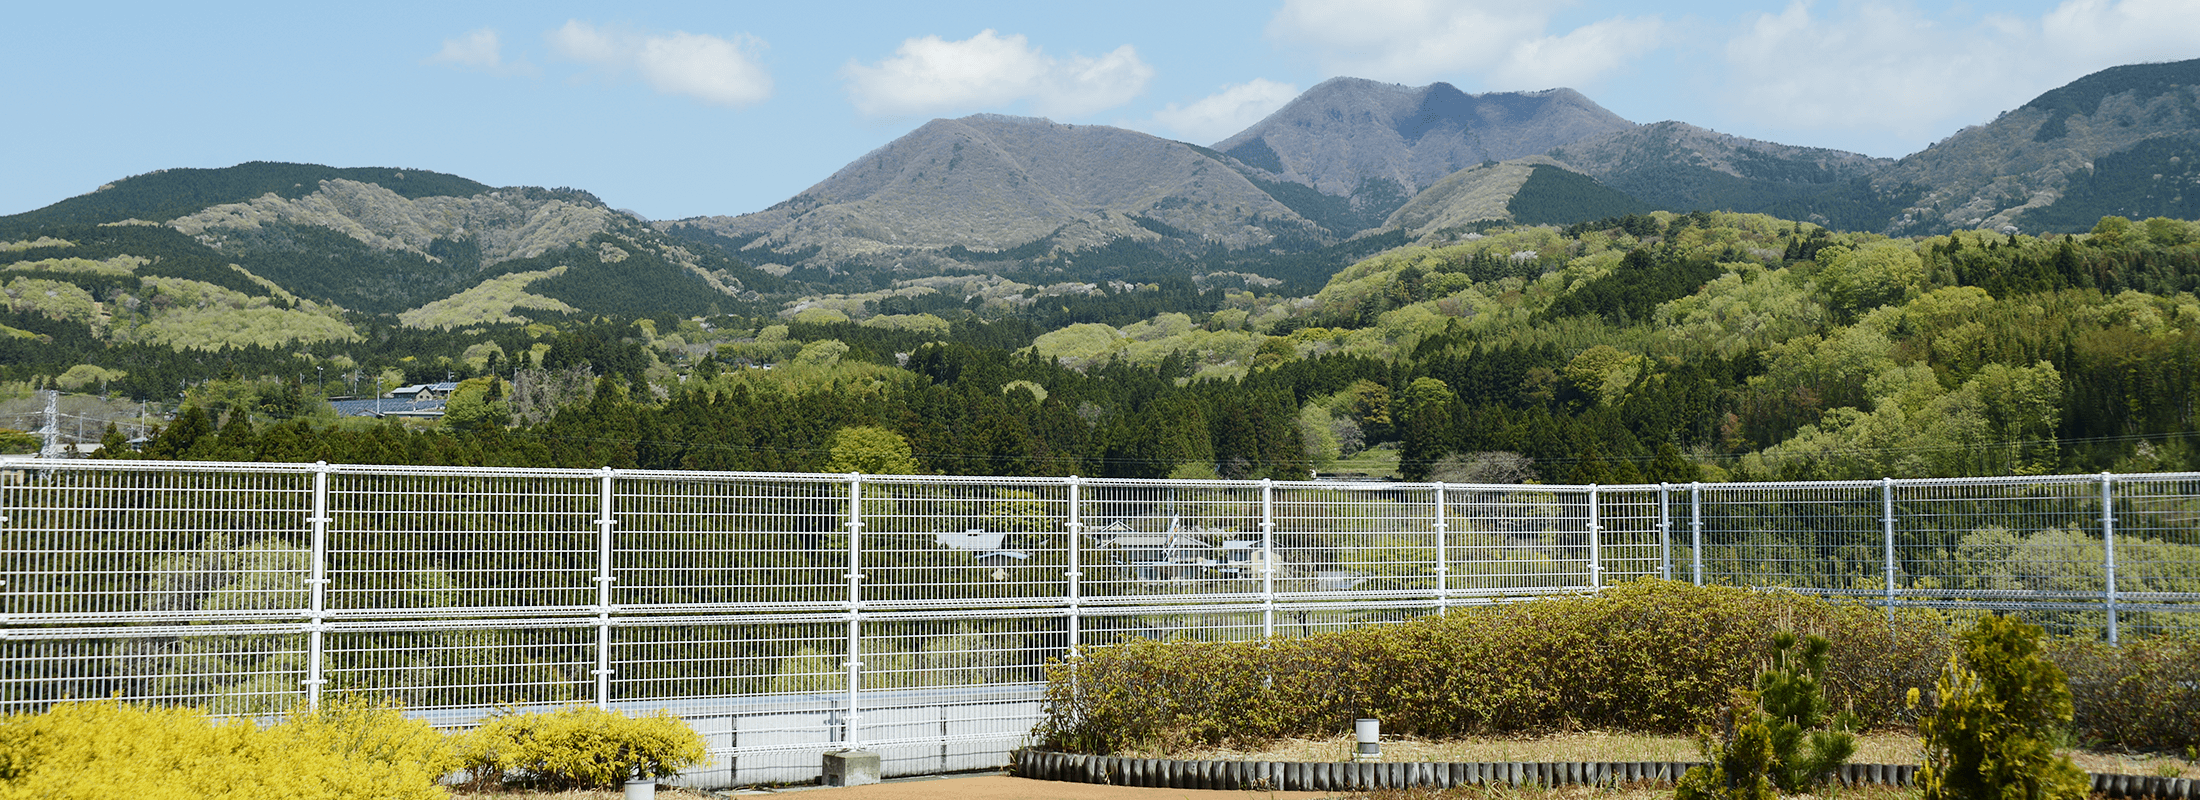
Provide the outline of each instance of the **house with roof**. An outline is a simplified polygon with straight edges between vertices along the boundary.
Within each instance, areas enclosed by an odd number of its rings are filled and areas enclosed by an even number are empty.
[[[409,385],[391,391],[386,397],[403,401],[418,401],[447,400],[457,387],[457,382],[441,382]]]

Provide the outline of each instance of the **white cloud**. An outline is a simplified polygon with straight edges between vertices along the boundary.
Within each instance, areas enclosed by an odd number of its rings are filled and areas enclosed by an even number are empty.
[[[576,20],[570,20],[563,26],[546,34],[554,52],[565,58],[609,69],[618,69],[624,66],[634,48],[631,43],[636,37],[630,34],[619,34]]]
[[[1155,124],[1185,140],[1196,142],[1216,142],[1247,128],[1285,105],[1300,93],[1296,86],[1263,79],[1255,79],[1246,83],[1223,86],[1220,92],[1182,106],[1172,102],[1152,115]]]
[[[1075,117],[1124,104],[1142,92],[1155,73],[1129,44],[1096,58],[1074,55],[1060,60],[1044,53],[1019,34],[1004,37],[989,28],[968,39],[952,42],[933,35],[905,40],[892,56],[867,66],[852,61],[841,70],[851,101],[862,114],[877,116],[908,116],[994,108],[1025,101],[1040,115]]]
[[[1280,45],[1306,49],[1326,69],[1336,74],[1409,83],[1445,80],[1503,90],[1581,86],[1620,69],[1664,43],[1665,27],[1658,18],[1610,18],[1555,35],[1548,33],[1550,4],[1501,0],[1287,0],[1268,25],[1267,34]]]
[[[429,63],[438,63],[502,74],[532,71],[531,66],[523,61],[509,62],[503,61],[500,34],[492,28],[483,28],[469,32],[461,37],[445,40],[440,51],[425,60]]]
[[[1589,24],[1560,36],[1547,36],[1513,45],[1503,62],[1496,66],[1488,82],[1492,85],[1525,89],[1581,86],[1623,69],[1634,59],[1647,54],[1662,45],[1665,37],[1665,25],[1656,18],[1611,18]]]
[[[1720,95],[1740,112],[1777,127],[1892,133],[1922,146],[1925,138],[1954,124],[1980,122],[2083,75],[2117,64],[2190,58],[2200,54],[2192,32],[2200,29],[2200,5],[2183,0],[2070,0],[2036,19],[1991,14],[1968,19],[1934,18],[1910,5],[1885,2],[1846,3],[1821,16],[1807,0],[1796,0],[1780,12],[1760,14],[1726,46],[1728,89]]]
[[[546,36],[552,48],[561,57],[595,67],[612,76],[632,70],[657,92],[695,98],[715,105],[738,107],[758,103],[772,96],[773,79],[751,53],[763,46],[761,41],[743,35],[737,42],[710,35],[675,32],[668,34],[644,34],[571,20]]]
[[[2070,0],[2042,17],[2042,36],[2049,50],[2072,62],[2094,68],[2152,60],[2181,60],[2200,56],[2200,5],[2186,0],[2126,0],[2117,3],[2104,0]]]

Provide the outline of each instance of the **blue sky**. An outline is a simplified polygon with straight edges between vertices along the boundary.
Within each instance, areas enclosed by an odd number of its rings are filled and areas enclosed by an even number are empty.
[[[654,219],[750,212],[787,198],[928,119],[991,111],[1128,127],[1205,145],[1237,131],[1323,79],[1344,75],[1419,85],[1441,80],[1473,93],[1570,86],[1635,122],[1678,119],[1732,134],[1893,157],[1907,154],[2082,75],[2115,64],[2200,58],[2200,0],[1928,1],[1521,2],[1517,0],[1295,0],[1046,4],[1023,2],[552,2],[416,3],[19,4],[6,15],[9,43],[0,53],[11,119],[0,123],[0,215],[31,210],[126,176],[168,167],[219,167],[254,159],[430,169],[498,185],[573,186]]]

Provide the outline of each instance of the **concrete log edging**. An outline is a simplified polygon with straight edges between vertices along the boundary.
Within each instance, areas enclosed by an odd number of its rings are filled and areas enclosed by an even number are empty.
[[[1700,762],[1300,762],[1153,759],[1089,755],[1024,748],[1013,752],[1011,774],[1043,780],[1190,790],[1338,791],[1489,785],[1498,786],[1611,785],[1642,783],[1670,785]],[[2091,791],[2112,798],[2157,798],[2161,800],[2200,800],[2200,780],[2090,772]],[[1910,786],[1915,781],[1918,765],[1846,764],[1834,776],[1843,786]]]

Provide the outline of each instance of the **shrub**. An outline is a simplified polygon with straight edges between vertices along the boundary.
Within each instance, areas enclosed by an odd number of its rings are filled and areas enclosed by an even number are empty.
[[[2126,640],[2118,647],[2095,640],[2058,639],[2046,643],[2045,652],[2068,676],[2074,711],[2071,733],[2082,742],[2134,750],[2150,749],[2175,752],[2200,746],[2200,635],[2186,634]]]
[[[1699,745],[1710,764],[1690,768],[1676,784],[1676,800],[1773,800],[1776,796],[1771,775],[1775,767],[1774,730],[1769,727],[1758,696],[1748,690],[1737,690],[1724,712],[1724,733],[1714,733],[1708,726],[1699,733]]]
[[[1774,787],[1794,794],[1816,786],[1853,753],[1852,716],[1845,712],[1834,717],[1832,728],[1825,728],[1827,704],[1821,689],[1830,643],[1814,633],[1799,640],[1791,631],[1774,634],[1775,657],[1758,675],[1755,690],[1737,690],[1724,713],[1724,732],[1699,727],[1698,743],[1709,764],[1691,768],[1677,784],[1677,800],[1770,800]],[[1808,733],[1809,749],[1802,747]]]
[[[632,777],[659,778],[703,762],[706,755],[702,738],[680,720],[661,711],[638,719],[590,706],[569,706],[550,713],[504,714],[458,737],[458,767],[469,772],[477,789],[508,785],[555,789],[614,787]]]
[[[1926,762],[1918,774],[1925,800],[2079,800],[2089,795],[2087,777],[2065,756],[2056,756],[2050,737],[2072,718],[2072,700],[2062,671],[2040,655],[2041,628],[1997,615],[1987,616],[1958,635],[1958,651],[1951,656],[1936,685],[1937,702],[1931,713],[1920,720]]]
[[[1776,653],[1773,663],[1758,676],[1757,691],[1769,729],[1773,754],[1770,772],[1773,782],[1784,792],[1799,793],[1822,782],[1854,753],[1853,714],[1843,711],[1828,719],[1828,704],[1821,689],[1831,643],[1815,633],[1801,638],[1802,652],[1796,653],[1797,637],[1788,631],[1773,636]],[[1809,747],[1803,747],[1807,734]]]
[[[1042,746],[1096,753],[1202,744],[1256,743],[1289,736],[1324,736],[1342,733],[1357,715],[1382,718],[1386,731],[1431,737],[1594,728],[1682,734],[1720,712],[1735,687],[1747,686],[1769,653],[1766,627],[1820,632],[1833,644],[1822,685],[1829,702],[1854,709],[1863,725],[1885,724],[1902,714],[1905,689],[1923,684],[1943,657],[1947,628],[1928,612],[1902,612],[1890,626],[1884,611],[1790,594],[1643,580],[1615,585],[1601,594],[1453,610],[1442,616],[1313,636],[1238,642],[1144,641],[1079,649],[1074,659],[1049,664],[1048,714],[1034,734]]]
[[[447,794],[437,781],[451,761],[444,740],[424,722],[405,719],[396,707],[359,701],[332,704],[318,712],[298,712],[265,729],[243,720],[218,720],[197,709],[132,705],[109,701],[57,704],[41,714],[10,714],[0,726],[0,798],[267,798],[442,798]]]

